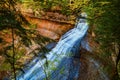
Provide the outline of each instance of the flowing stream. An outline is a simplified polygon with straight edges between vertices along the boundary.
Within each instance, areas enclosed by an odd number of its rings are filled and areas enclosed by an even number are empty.
[[[74,28],[70,30],[62,36],[58,43],[56,45],[50,52],[46,53],[46,58],[41,58],[43,57],[39,56],[34,59],[23,69],[25,73],[21,72],[17,76],[17,80],[77,80],[77,79],[79,75],[80,63],[79,59],[80,47],[81,46],[86,49],[89,50],[91,50],[90,49],[85,38],[88,29],[88,25],[85,19],[80,18],[78,22]]]

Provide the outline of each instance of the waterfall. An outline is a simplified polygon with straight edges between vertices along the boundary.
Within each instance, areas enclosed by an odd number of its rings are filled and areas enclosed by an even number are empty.
[[[54,48],[44,56],[46,56],[46,58],[41,58],[43,57],[39,56],[34,59],[23,69],[25,73],[19,73],[18,77],[17,75],[17,80],[77,80],[79,74],[80,64],[79,58],[76,58],[75,55],[81,55],[79,54],[80,50],[80,46],[88,50],[90,50],[89,46],[88,45],[86,40],[84,39],[86,35],[88,29],[88,25],[85,19],[81,18],[73,29],[69,30],[68,32],[64,34]]]

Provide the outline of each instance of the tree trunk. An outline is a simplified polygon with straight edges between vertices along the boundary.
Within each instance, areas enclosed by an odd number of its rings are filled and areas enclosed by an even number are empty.
[[[12,55],[13,59],[13,63],[12,66],[13,70],[14,78],[16,80],[16,75],[15,62],[15,53],[14,40],[14,29],[12,27],[12,41],[13,53],[13,57]]]

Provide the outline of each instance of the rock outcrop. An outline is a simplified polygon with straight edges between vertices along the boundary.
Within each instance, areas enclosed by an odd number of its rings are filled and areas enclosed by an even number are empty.
[[[69,23],[55,21],[44,19],[39,18],[35,17],[33,17],[35,16],[31,14],[27,14],[23,13],[24,17],[25,15],[26,20],[27,20],[31,23],[35,25],[36,25],[36,29],[39,33],[41,35],[49,38],[54,40],[58,40],[60,37],[61,36],[66,32],[72,28],[74,27],[74,25]]]

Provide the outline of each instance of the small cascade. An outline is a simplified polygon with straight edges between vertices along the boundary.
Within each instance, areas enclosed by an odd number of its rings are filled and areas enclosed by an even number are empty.
[[[24,68],[23,69],[24,73],[22,72],[20,72],[17,76],[17,80],[77,80],[79,73],[80,66],[80,62],[79,58],[78,58],[80,54],[79,55],[80,50],[80,46],[84,46],[82,47],[90,51],[90,49],[85,38],[88,29],[88,25],[85,19],[83,18],[81,18],[73,29],[70,30],[61,37],[59,41],[53,49],[48,53],[45,54],[46,58],[41,58],[43,57],[39,56],[34,59]],[[77,57],[77,58],[75,57],[76,55]]]

